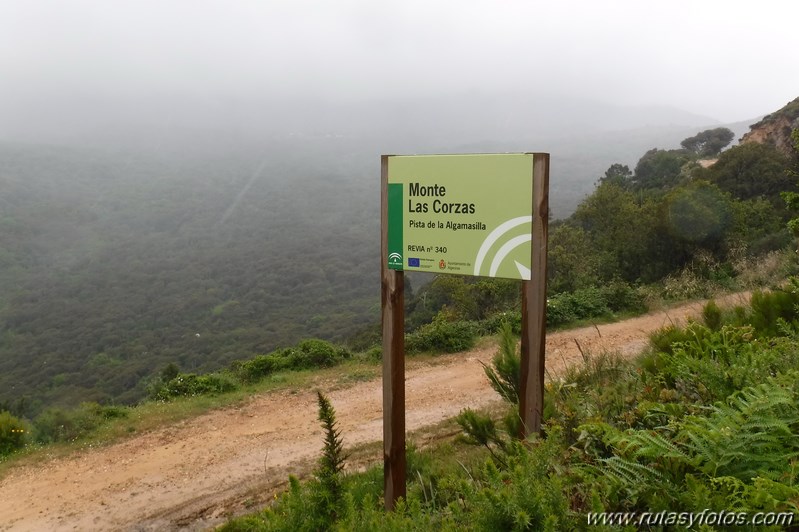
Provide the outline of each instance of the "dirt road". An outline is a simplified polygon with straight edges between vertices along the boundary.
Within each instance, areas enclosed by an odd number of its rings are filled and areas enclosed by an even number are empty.
[[[281,392],[254,397],[242,405],[218,410],[171,426],[145,433],[106,447],[77,452],[71,456],[41,461],[38,465],[12,468],[0,481],[0,531],[85,530],[203,530],[226,521],[226,516],[255,508],[283,487],[289,473],[307,473],[321,449],[321,430],[316,419],[317,407],[313,389],[297,393]],[[441,357],[432,365],[409,360],[406,373],[406,421],[409,432],[452,417],[465,407],[482,407],[498,399],[486,380],[479,361],[488,362],[497,348],[493,347]],[[616,323],[555,333],[547,337],[547,369],[553,376],[567,366],[582,361],[575,338],[584,351],[614,350],[632,356],[645,347],[650,332],[671,322],[682,322],[700,312],[701,302]],[[326,392],[335,406],[346,446],[382,441],[381,380],[377,379]],[[722,303],[742,303],[748,295],[740,294],[718,300]]]

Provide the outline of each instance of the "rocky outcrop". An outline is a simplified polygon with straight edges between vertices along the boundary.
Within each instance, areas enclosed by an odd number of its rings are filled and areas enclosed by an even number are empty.
[[[740,143],[752,142],[771,145],[789,157],[795,157],[796,153],[791,135],[792,130],[799,128],[799,98],[797,98],[778,111],[768,115],[758,122],[750,127],[750,131],[740,139]]]

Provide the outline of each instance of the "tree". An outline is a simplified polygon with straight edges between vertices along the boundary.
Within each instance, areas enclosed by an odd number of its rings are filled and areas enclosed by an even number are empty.
[[[734,221],[731,201],[728,194],[723,192],[713,185],[704,181],[696,181],[685,187],[676,188],[665,197],[661,207],[662,213],[660,220],[663,225],[662,240],[667,243],[667,252],[661,255],[663,261],[675,269],[680,268],[695,258],[698,252],[703,249],[715,254],[723,250],[726,236],[733,226]]]
[[[603,251],[595,248],[586,232],[583,228],[572,223],[563,223],[551,226],[548,248],[548,288],[551,293],[557,293],[570,291],[595,285],[599,280],[598,275]]]
[[[521,390],[521,358],[516,348],[517,342],[509,322],[504,321],[500,330],[500,350],[493,356],[491,366],[481,363],[491,386],[504,400],[515,406],[519,405],[519,398]]]
[[[789,208],[794,209],[799,208],[799,193],[792,191],[784,191],[780,193]],[[799,237],[799,216],[788,221],[787,225],[789,229],[795,236]],[[794,148],[796,154],[799,155],[799,128],[792,130],[792,137]],[[786,172],[788,176],[794,179],[799,178],[799,163]]]
[[[690,159],[684,150],[665,150],[651,149],[645,153],[637,163],[632,181],[635,189],[662,189],[672,187],[678,183],[683,165]]]
[[[721,127],[703,131],[692,137],[684,139],[681,143],[682,147],[700,157],[713,157],[719,154],[734,138],[734,133],[728,128]]]
[[[318,408],[318,418],[324,430],[325,435],[323,453],[314,474],[319,484],[319,488],[316,494],[316,509],[324,518],[327,524],[334,523],[342,506],[344,488],[342,484],[341,474],[346,457],[343,450],[343,442],[340,429],[337,428],[337,422],[334,408],[327,397],[317,390]]]
[[[619,163],[613,163],[605,173],[604,176],[599,179],[600,184],[605,182],[609,182],[624,187],[628,186],[634,175],[627,165],[623,165]]]
[[[656,208],[651,199],[641,200],[631,191],[609,182],[599,185],[594,193],[582,202],[573,215],[573,219],[584,231],[597,253],[599,260],[597,271],[600,280],[611,280],[619,276],[626,281],[647,280],[658,278],[658,274],[654,272],[650,254],[652,245],[657,240],[654,232],[657,214]]]
[[[788,159],[774,148],[765,144],[747,143],[732,148],[721,154],[717,162],[707,170],[706,175],[709,180],[719,186],[723,190],[730,192],[736,198],[745,200],[760,197],[764,197],[776,202],[780,192],[793,188],[793,179],[786,171],[790,165]]]
[[[790,233],[786,229],[786,217],[782,209],[776,209],[771,201],[761,198],[743,201],[734,199],[731,203],[733,215],[733,224],[727,235],[728,243],[734,247],[738,246],[752,256],[763,255],[768,252],[784,248],[790,241]]]

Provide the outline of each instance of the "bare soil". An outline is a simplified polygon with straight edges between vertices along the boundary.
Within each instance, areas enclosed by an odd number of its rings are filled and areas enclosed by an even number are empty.
[[[305,475],[311,470],[322,446],[322,432],[318,423],[315,389],[322,388],[334,405],[347,447],[368,445],[358,461],[360,466],[381,461],[380,442],[382,438],[382,383],[379,378],[328,391],[322,381],[302,392],[275,392],[253,397],[241,405],[216,410],[178,424],[147,432],[108,446],[79,451],[68,456],[41,460],[37,464],[12,467],[0,481],[0,530],[204,530],[223,523],[229,516],[260,508],[285,487],[288,474]],[[489,386],[480,362],[488,362],[497,349],[493,345],[465,353],[437,357],[433,362],[409,360],[406,370],[406,422],[409,432],[431,426],[456,415],[461,409],[487,407],[499,398]],[[619,322],[552,333],[547,336],[546,364],[549,376],[556,376],[568,366],[583,362],[579,349],[587,353],[613,351],[632,357],[646,347],[649,333],[670,323],[682,323],[698,315],[704,302],[697,302]],[[748,300],[748,294],[737,294],[716,300],[721,304],[741,304]]]

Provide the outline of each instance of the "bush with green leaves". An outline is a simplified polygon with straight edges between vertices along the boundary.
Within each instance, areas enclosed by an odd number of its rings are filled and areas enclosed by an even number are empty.
[[[200,375],[189,373],[180,373],[178,376],[163,384],[153,397],[157,400],[166,401],[179,397],[189,397],[203,395],[215,395],[229,392],[235,390],[237,387],[236,383],[228,376],[221,374],[212,374]]]
[[[635,313],[643,312],[647,309],[642,293],[623,281],[613,281],[602,287],[593,287],[580,289],[573,292],[559,294],[549,298],[547,304],[547,325],[554,327],[562,326],[580,320],[609,317],[616,313],[630,312]]]
[[[705,509],[750,511],[799,510],[795,501],[799,499],[795,461],[799,451],[799,405],[796,392],[788,385],[774,380],[760,385],[746,388],[730,396],[728,400],[706,408],[705,412],[675,420],[657,430],[633,430],[619,431],[607,425],[584,428],[586,432],[602,433],[603,442],[613,450],[613,456],[600,459],[588,468],[595,472],[589,478],[603,494],[606,504],[616,509],[659,511],[663,510],[694,511]]]
[[[231,367],[233,371],[240,380],[245,383],[252,383],[257,382],[276,371],[284,366],[281,362],[284,362],[279,358],[271,354],[268,355],[257,355],[249,360],[241,361],[235,361]]]
[[[799,349],[794,337],[782,337],[756,338],[753,327],[724,325],[718,332],[695,324],[692,328],[697,333],[693,338],[674,344],[670,353],[665,352],[651,355],[658,379],[665,386],[675,391],[678,396],[687,402],[698,401],[708,404],[724,399],[737,390],[763,382],[776,375],[799,369]]]
[[[521,434],[521,422],[518,411],[520,389],[521,357],[517,349],[517,340],[509,321],[504,321],[500,327],[499,348],[489,365],[481,363],[491,386],[509,406],[503,421],[504,435],[490,415],[478,412],[468,408],[461,411],[455,419],[463,432],[465,441],[469,443],[484,446],[498,462],[504,463],[503,459],[495,453],[494,449],[506,450],[509,439],[517,437]]]
[[[722,309],[716,304],[715,300],[711,300],[702,307],[702,321],[708,328],[714,331],[718,331],[721,327],[722,321]]]
[[[496,313],[479,322],[478,329],[480,335],[490,335],[500,333],[502,328],[505,323],[509,324],[513,333],[517,335],[521,334],[521,312],[518,310],[500,312]]]
[[[638,415],[634,408],[638,402],[646,397],[644,384],[633,364],[616,353],[601,352],[597,354],[586,353],[582,365],[576,364],[567,368],[561,379],[555,380],[547,385],[545,392],[543,416],[547,427],[560,427],[563,439],[569,444],[576,444],[581,435],[581,424],[595,420],[602,420],[623,426],[633,426],[638,420]]]
[[[779,330],[786,324],[791,325],[795,329],[799,328],[799,293],[781,290],[774,290],[769,292],[755,291],[751,297],[751,312],[747,317],[747,321],[752,325],[759,336],[777,336],[783,331]]]
[[[407,353],[415,353],[428,351],[450,353],[458,352],[467,350],[474,346],[477,339],[478,327],[475,322],[457,321],[448,321],[444,319],[436,319],[431,323],[424,325],[412,333],[405,335],[405,349]]]
[[[607,307],[611,312],[618,313],[639,313],[646,312],[648,308],[642,291],[638,288],[620,280],[616,280],[603,284],[600,288],[601,293]]]
[[[492,388],[506,401],[512,405],[518,405],[519,401],[521,382],[521,357],[517,349],[517,339],[514,335],[510,322],[504,322],[500,328],[499,349],[492,359],[490,365],[483,364],[484,371]]]
[[[503,459],[495,453],[495,448],[505,450],[507,446],[507,438],[501,435],[494,421],[490,415],[482,414],[468,408],[461,411],[455,419],[463,432],[465,441],[472,444],[484,446],[496,461],[504,463]]]
[[[570,293],[566,293],[551,297],[547,303],[547,325],[552,326],[557,326],[583,319],[607,316],[612,313],[600,288],[586,288]]]
[[[474,482],[464,484],[463,498],[469,510],[455,518],[464,526],[472,526],[479,530],[517,530],[558,531],[572,529],[578,522],[577,517],[571,512],[566,483],[566,479],[554,473],[561,463],[560,441],[556,433],[551,433],[547,440],[535,442],[530,449],[520,442],[512,443],[506,454],[507,467],[499,469],[490,461],[474,476]]]
[[[310,369],[334,366],[351,357],[351,353],[343,347],[335,345],[323,340],[315,339],[307,339],[299,343],[294,347],[279,349],[265,355],[258,355],[249,360],[237,361],[232,364],[232,369],[236,376],[244,383],[253,383],[277,371],[288,369],[293,370]]]
[[[288,359],[288,366],[293,369],[309,369],[335,366],[352,355],[345,348],[334,345],[326,341],[317,339],[308,339],[301,342],[294,348],[283,352],[283,356]]]
[[[24,447],[30,431],[27,425],[21,420],[12,415],[7,410],[0,412],[0,457],[8,455]]]
[[[81,403],[78,408],[68,410],[54,407],[46,410],[34,419],[33,423],[35,440],[39,443],[48,443],[74,441],[86,436],[110,420],[127,417],[130,411],[128,407],[110,406],[105,406],[92,402]]]

